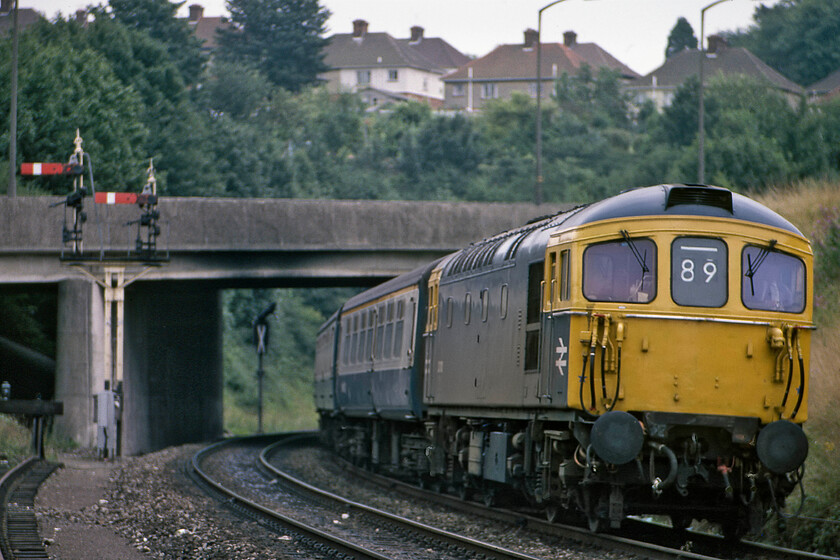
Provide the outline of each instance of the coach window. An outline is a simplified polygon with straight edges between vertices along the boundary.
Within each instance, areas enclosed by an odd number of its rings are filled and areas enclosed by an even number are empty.
[[[508,284],[502,284],[500,291],[500,318],[505,319],[507,315],[508,305],[508,295],[509,289]]]
[[[452,297],[448,297],[446,303],[446,315],[447,327],[451,329],[453,322],[453,310],[454,302]]]
[[[350,349],[351,337],[351,319],[348,318],[345,322],[344,328],[345,332],[342,348],[342,362],[344,366],[349,364]]]
[[[377,320],[376,333],[374,340],[374,351],[376,359],[382,359],[383,355],[384,343],[385,313],[385,305],[380,305],[377,311],[376,316]]]
[[[364,360],[369,360],[373,358],[373,341],[375,330],[375,320],[376,314],[375,310],[371,309],[368,314],[368,327],[366,345],[365,349]]]
[[[465,296],[464,311],[464,324],[469,326],[471,318],[471,295],[468,291]]]
[[[386,358],[390,358],[392,354],[393,342],[394,312],[394,303],[390,301],[387,305],[387,312],[384,339],[383,343],[384,357]]]
[[[775,251],[770,247],[746,246],[742,253],[742,299],[746,308],[757,310],[776,311],[790,313],[801,313],[805,308],[805,291],[806,279],[804,262],[798,258],[779,251]]]
[[[364,353],[367,334],[367,314],[363,312],[361,315],[359,337],[359,344],[357,348],[356,363],[363,363],[365,360],[365,353]]]
[[[358,315],[353,317],[353,329],[352,342],[350,346],[350,363],[355,365],[356,361],[358,340],[358,335],[359,319]]]
[[[394,337],[394,347],[393,356],[400,356],[402,346],[404,329],[404,319],[405,301],[400,299],[397,303],[395,328]]]
[[[728,301],[728,287],[727,283],[728,273],[728,253],[726,244],[721,240],[717,239],[690,237],[681,237],[673,240],[671,252],[671,288],[673,301],[681,306],[722,307]]]
[[[489,297],[489,289],[483,289],[480,294],[481,300],[481,318],[482,322],[487,322],[489,314],[489,304],[490,306]]]
[[[653,241],[646,239],[628,239],[591,245],[585,249],[583,256],[583,294],[589,301],[601,301],[635,303],[648,303],[654,299],[656,282],[656,247]]]

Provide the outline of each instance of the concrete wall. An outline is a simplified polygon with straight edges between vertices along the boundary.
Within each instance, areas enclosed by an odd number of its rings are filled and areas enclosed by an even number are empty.
[[[72,439],[83,446],[92,447],[96,440],[96,427],[93,422],[94,414],[93,394],[105,390],[104,357],[104,315],[102,291],[96,283],[80,279],[62,281],[59,285],[58,297],[55,400],[64,402],[64,414],[56,417],[55,429],[58,435]]]
[[[187,282],[147,282],[134,284],[127,289],[125,326],[126,342],[124,393],[123,454],[132,455],[154,451],[170,445],[211,440],[222,435],[222,395],[223,383],[222,350],[222,317],[220,291]]]

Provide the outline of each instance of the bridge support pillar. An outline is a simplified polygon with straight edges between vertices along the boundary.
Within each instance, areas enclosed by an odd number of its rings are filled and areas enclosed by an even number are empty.
[[[222,319],[221,296],[219,290],[188,282],[137,282],[126,289],[125,328],[125,362],[122,452],[126,455],[146,453],[171,445],[210,440],[222,435],[222,398],[223,388],[222,359]]]
[[[104,354],[104,312],[102,290],[93,282],[82,279],[72,279],[59,282],[58,298],[56,365],[55,400],[64,402],[64,414],[56,417],[55,422],[56,430],[59,435],[69,438],[86,447],[93,447],[96,439],[96,426],[93,422],[94,412],[94,395],[105,389]]]

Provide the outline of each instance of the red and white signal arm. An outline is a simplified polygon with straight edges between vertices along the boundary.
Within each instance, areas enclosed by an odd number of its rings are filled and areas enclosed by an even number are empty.
[[[83,166],[75,164],[49,163],[38,162],[34,163],[21,163],[21,175],[28,176],[57,175],[77,175],[83,173]]]
[[[107,192],[96,192],[94,198],[94,202],[98,204],[136,204],[138,201],[138,193]]]
[[[150,194],[143,194],[119,192],[96,192],[94,195],[94,202],[98,204],[149,204],[153,205],[157,203],[157,196]]]

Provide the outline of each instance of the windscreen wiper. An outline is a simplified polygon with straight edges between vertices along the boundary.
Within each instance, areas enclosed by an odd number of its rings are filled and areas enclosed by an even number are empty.
[[[630,237],[626,230],[620,230],[621,235],[628,244],[636,259],[642,269],[643,274],[649,272],[649,269],[646,264],[646,250],[644,256],[641,255],[638,249],[633,242]]]
[[[754,263],[753,262],[748,252],[747,255],[748,269],[744,276],[750,279],[751,296],[755,297],[754,286],[754,276],[765,260],[777,243],[777,240],[770,240],[769,244],[767,248],[762,248]]]

